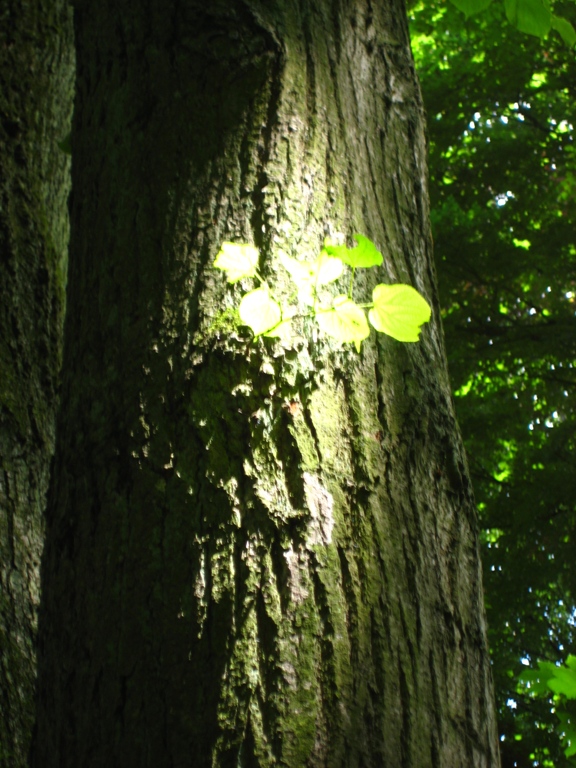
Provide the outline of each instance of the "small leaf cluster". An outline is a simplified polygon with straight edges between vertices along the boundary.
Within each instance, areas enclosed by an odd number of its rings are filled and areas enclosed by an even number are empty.
[[[252,330],[255,336],[284,337],[290,332],[292,322],[297,318],[309,317],[314,319],[322,332],[342,343],[354,343],[358,352],[362,341],[370,335],[369,322],[377,330],[403,342],[417,342],[422,324],[430,320],[431,310],[427,301],[412,286],[401,284],[377,284],[372,293],[372,302],[358,305],[352,298],[355,270],[376,267],[382,265],[383,257],[372,242],[361,234],[355,234],[357,245],[351,248],[326,241],[317,259],[313,261],[300,261],[281,252],[280,262],[290,277],[293,287],[292,298],[299,302],[284,304],[274,296],[268,285],[258,272],[259,251],[251,245],[225,242],[216,257],[214,267],[225,271],[228,282],[235,283],[244,278],[256,278],[261,284],[243,296],[238,309],[241,321]],[[325,287],[342,277],[346,266],[351,269],[348,292],[334,296],[325,294]],[[299,312],[298,304],[307,308],[304,313]]]

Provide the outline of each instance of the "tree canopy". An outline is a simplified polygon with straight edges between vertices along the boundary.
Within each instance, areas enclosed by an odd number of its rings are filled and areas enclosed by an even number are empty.
[[[491,3],[482,14],[466,17],[451,4],[420,2],[411,8],[412,43],[428,113],[432,218],[449,361],[459,420],[465,439],[481,519],[487,609],[499,715],[503,765],[573,766],[565,752],[573,703],[561,695],[536,696],[518,677],[539,659],[558,664],[574,653],[576,481],[574,468],[576,360],[576,148],[573,135],[576,122],[576,63],[574,52],[555,32],[544,39],[522,33],[506,23],[506,4]],[[576,8],[572,3],[556,3],[554,14],[574,23]]]

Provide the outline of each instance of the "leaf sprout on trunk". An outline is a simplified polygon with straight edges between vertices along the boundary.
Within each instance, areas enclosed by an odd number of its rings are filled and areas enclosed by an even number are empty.
[[[235,283],[245,278],[255,278],[261,285],[243,295],[238,310],[242,323],[250,328],[254,336],[285,337],[290,333],[292,321],[297,318],[313,318],[324,333],[342,343],[353,343],[359,353],[362,341],[370,335],[369,322],[378,331],[386,334],[401,342],[418,342],[422,325],[431,319],[431,307],[422,295],[409,284],[377,284],[373,290],[371,303],[357,304],[352,297],[356,269],[374,268],[381,265],[384,259],[372,241],[360,234],[354,234],[357,247],[349,248],[344,245],[333,245],[327,239],[318,257],[314,262],[302,261],[280,253],[280,262],[290,276],[294,289],[291,297],[308,308],[303,315],[295,303],[285,304],[275,298],[266,282],[258,271],[259,250],[252,245],[224,242],[214,261],[214,267],[225,271],[228,283]],[[323,288],[341,277],[346,266],[351,268],[348,292],[334,297],[321,292]]]

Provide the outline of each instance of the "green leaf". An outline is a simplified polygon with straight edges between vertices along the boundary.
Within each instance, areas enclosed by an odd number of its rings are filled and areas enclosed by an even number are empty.
[[[571,655],[567,658],[565,666],[558,666],[551,662],[540,661],[536,670],[527,670],[519,676],[519,682],[525,684],[529,684],[531,693],[536,694],[547,694],[551,691],[556,694],[565,696],[570,699],[576,699],[576,656]]]
[[[282,321],[271,329],[263,334],[265,337],[280,337],[284,339],[288,339],[292,332],[291,320],[297,312],[297,308],[294,306],[281,307],[282,317]]]
[[[266,337],[271,337],[288,338],[291,332],[291,320],[287,319],[279,323],[279,324],[268,331],[264,332],[262,335]]]
[[[318,259],[313,264],[313,268],[311,274],[317,285],[324,285],[336,280],[342,275],[343,269],[343,265],[341,260],[330,255],[323,249],[320,254]]]
[[[354,302],[345,295],[339,295],[333,301],[332,308],[320,310],[315,317],[321,329],[328,335],[343,343],[354,342],[359,352],[361,341],[369,336],[370,331],[364,311]]]
[[[552,15],[551,20],[551,27],[560,34],[566,44],[572,47],[576,44],[576,31],[571,23],[564,18]]]
[[[239,314],[242,322],[250,328],[256,336],[264,334],[269,335],[276,335],[272,332],[277,330],[282,320],[282,313],[279,304],[270,296],[269,291],[266,287],[261,287],[245,294],[240,303],[239,308]]]
[[[402,342],[418,342],[421,324],[430,321],[431,311],[429,304],[415,289],[408,285],[400,284],[390,285],[380,284],[375,287],[373,294],[374,307],[369,311],[369,320],[378,331],[385,333]]]
[[[555,676],[548,681],[548,686],[554,693],[564,695],[568,698],[572,699],[576,699],[576,673],[572,670],[560,667],[557,671]]]
[[[484,10],[491,4],[492,0],[450,0],[454,5],[468,17]]]
[[[548,686],[554,693],[563,695],[570,699],[576,699],[576,656],[570,655],[566,662],[566,666],[555,667],[554,674],[552,678],[548,681]]]
[[[244,278],[255,276],[257,267],[259,253],[258,249],[248,244],[237,244],[229,242],[224,242],[214,261],[214,267],[227,271],[227,282],[234,283]]]
[[[309,280],[310,274],[311,263],[307,262],[303,262],[289,256],[283,252],[280,252],[280,260],[285,269],[286,269],[296,284],[304,280]]]
[[[562,732],[564,736],[562,740],[566,757],[570,757],[576,755],[576,725],[573,714],[567,711],[557,710],[556,714],[560,722]]]
[[[526,669],[518,678],[518,682],[529,687],[530,693],[536,695],[548,695],[550,690],[548,683],[553,676],[556,668],[554,664],[550,662],[539,662],[538,669]]]
[[[354,234],[354,239],[359,243],[357,247],[350,249],[345,246],[335,246],[329,245],[325,246],[325,251],[331,256],[335,257],[353,268],[368,268],[381,265],[383,261],[382,255],[376,248],[372,241],[360,234]]]
[[[506,13],[508,20],[522,32],[540,37],[546,36],[551,28],[552,15],[549,9],[543,0],[504,0]]]

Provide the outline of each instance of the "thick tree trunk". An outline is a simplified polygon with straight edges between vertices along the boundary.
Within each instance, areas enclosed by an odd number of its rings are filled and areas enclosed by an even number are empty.
[[[54,447],[56,389],[60,364],[66,255],[68,236],[67,198],[69,186],[69,160],[57,145],[70,129],[73,76],[72,18],[65,2],[13,2],[2,0],[0,7],[0,766],[17,768],[26,764],[34,715],[35,645],[40,583],[39,569],[43,538],[43,521],[50,464]]]
[[[39,703],[34,765],[43,768],[108,766],[411,767],[497,766],[498,761],[473,499],[451,401],[436,302],[428,219],[423,118],[401,1],[199,2],[192,0],[77,2],[78,99],[75,111],[72,234],[63,400],[45,554]],[[283,280],[276,257],[280,249],[298,257],[313,255],[330,231],[363,232],[381,247],[386,261],[375,281],[411,282],[435,304],[435,316],[419,344],[403,345],[387,337],[365,343],[361,354],[316,340],[250,342],[243,329],[223,329],[219,316],[239,296],[211,266],[222,240],[252,241],[261,248],[261,268],[271,281]]]

